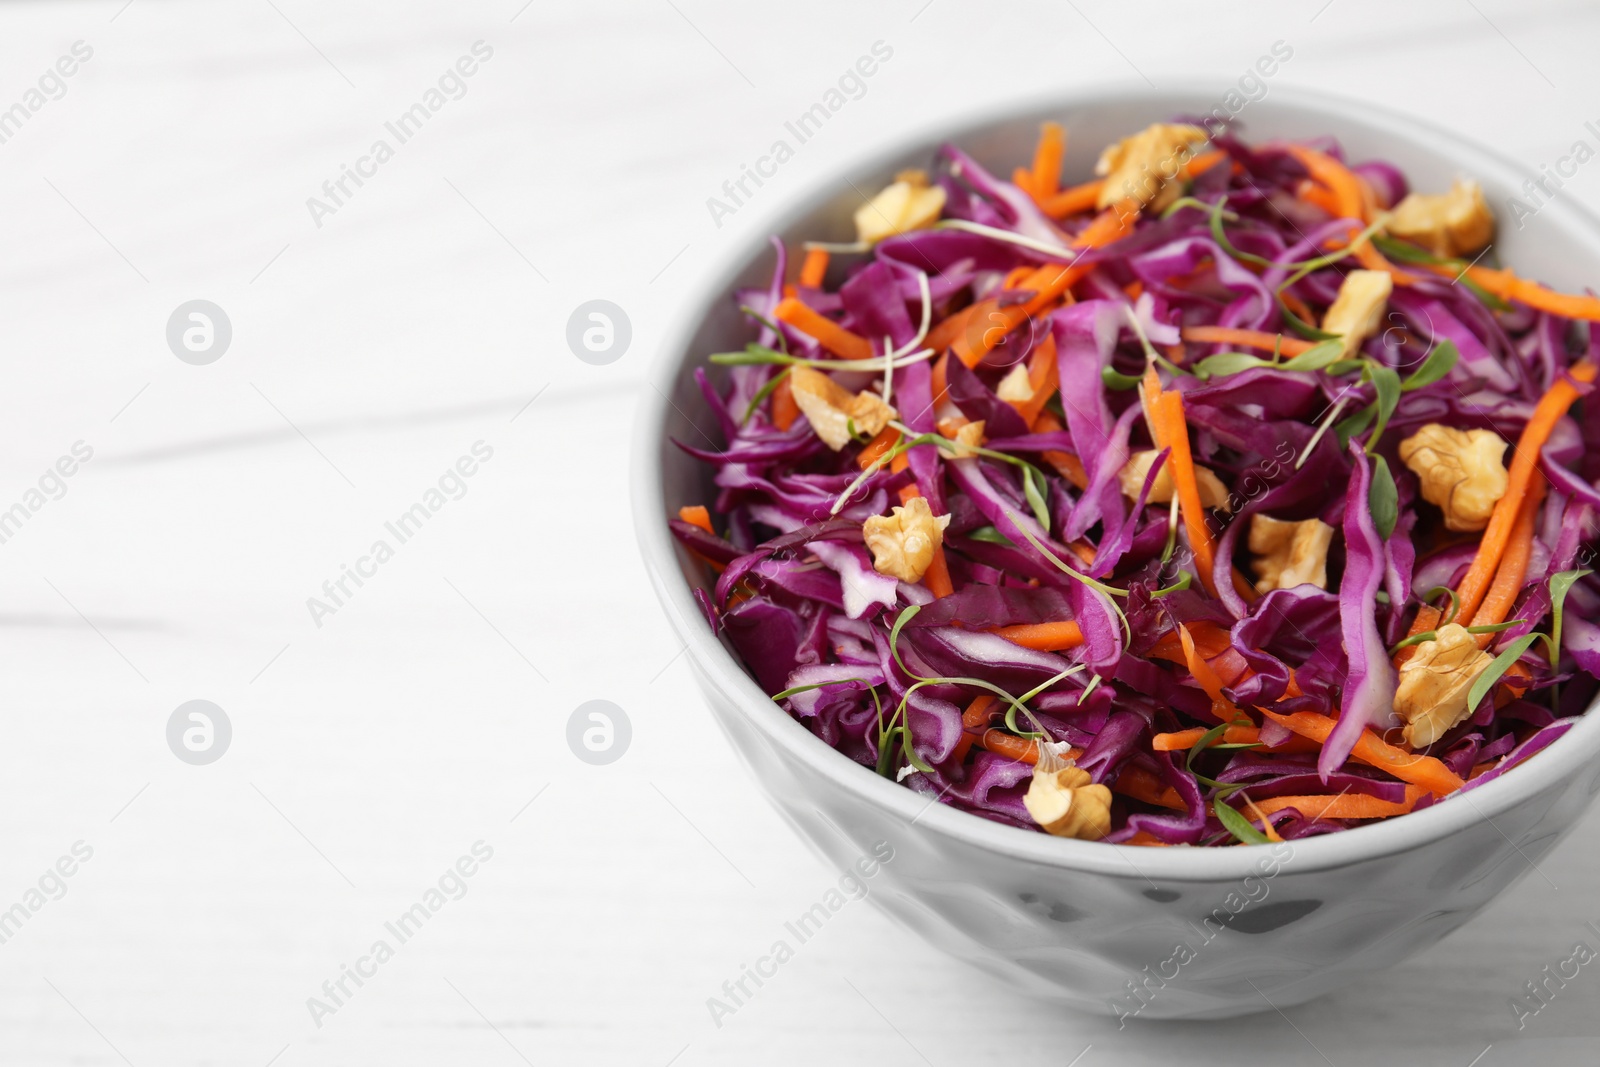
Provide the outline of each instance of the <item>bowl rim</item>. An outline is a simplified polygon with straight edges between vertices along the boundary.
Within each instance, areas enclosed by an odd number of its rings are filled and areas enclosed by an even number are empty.
[[[1127,82],[1087,90],[1017,96],[913,127],[868,151],[853,153],[756,214],[748,229],[701,271],[663,332],[646,370],[635,422],[630,478],[635,531],[652,588],[702,679],[787,755],[865,804],[980,850],[1056,869],[1138,878],[1193,882],[1236,881],[1258,871],[1265,854],[1258,848],[1152,848],[1059,838],[1002,824],[938,803],[843,756],[778,707],[710,630],[679,567],[669,527],[660,460],[673,385],[692,365],[688,347],[713,302],[726,296],[753,255],[759,255],[768,235],[781,233],[832,197],[847,180],[886,169],[917,145],[974,136],[995,125],[1076,107],[1141,104],[1174,108],[1174,100],[1212,101],[1218,90],[1192,82],[1158,89]],[[1295,870],[1323,870],[1408,851],[1466,831],[1567,780],[1600,751],[1599,697],[1571,729],[1540,753],[1537,765],[1548,773],[1535,777],[1519,767],[1478,788],[1403,817],[1292,842]],[[1262,102],[1314,119],[1320,115],[1414,141],[1423,151],[1481,177],[1492,173],[1509,187],[1519,185],[1525,174],[1499,154],[1429,121],[1351,97],[1276,85]],[[1600,219],[1570,197],[1554,199],[1540,209],[1588,244],[1600,264]]]

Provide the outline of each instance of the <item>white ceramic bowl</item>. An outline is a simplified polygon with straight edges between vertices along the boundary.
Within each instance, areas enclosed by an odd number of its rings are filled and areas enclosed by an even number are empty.
[[[713,637],[689,590],[707,575],[671,538],[666,523],[679,505],[712,500],[709,470],[668,443],[718,433],[689,374],[711,352],[739,348],[752,336],[728,296],[734,288],[768,281],[772,252],[762,237],[732,251],[665,336],[639,415],[633,477],[636,528],[651,579],[720,725],[764,793],[801,836],[842,871],[886,841],[894,856],[866,882],[877,905],[934,945],[1031,994],[1081,1009],[1149,1018],[1222,1017],[1299,1003],[1423,948],[1456,928],[1529,869],[1568,830],[1600,789],[1600,715],[1591,714],[1527,765],[1471,793],[1390,821],[1280,846],[1151,849],[1060,839],[996,824],[928,800],[831,750],[766,697],[725,645]],[[1575,290],[1600,280],[1600,222],[1567,199],[1552,201],[1520,229],[1508,223],[1507,198],[1518,194],[1523,174],[1506,161],[1437,128],[1360,103],[1276,89],[1239,115],[1247,138],[1337,136],[1353,160],[1380,158],[1396,163],[1418,189],[1443,189],[1458,172],[1477,177],[1503,222],[1497,250],[1520,273]],[[1220,103],[1215,92],[1130,90],[1064,99],[947,124],[922,136],[900,138],[772,213],[767,229],[794,247],[804,238],[850,240],[857,189],[878,189],[901,167],[927,165],[938,142],[952,140],[1001,175],[1030,155],[1040,120],[1057,119],[1070,131],[1066,174],[1087,174],[1099,147],[1153,121],[1209,111]]]

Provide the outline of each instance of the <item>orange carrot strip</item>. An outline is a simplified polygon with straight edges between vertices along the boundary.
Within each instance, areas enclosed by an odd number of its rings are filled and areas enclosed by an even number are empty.
[[[1396,266],[1387,260],[1369,240],[1364,240],[1357,246],[1353,257],[1366,269],[1390,273],[1395,285],[1412,285],[1417,280],[1416,276]]]
[[[1018,288],[1023,279],[1031,277],[1035,270],[1032,266],[1023,265],[1015,268],[1007,273],[1002,283],[1002,289],[1013,289]]]
[[[1032,172],[1028,168],[1018,167],[1013,170],[1012,183],[1032,198],[1036,198],[1033,188]]]
[[[789,430],[801,413],[793,395],[789,379],[786,374],[774,389],[771,398],[772,421],[775,427],[783,432]]]
[[[1152,747],[1155,751],[1187,751],[1204,736],[1207,731],[1203,726],[1169,733],[1158,733],[1153,736]],[[1220,743],[1237,744],[1252,744],[1259,743],[1259,729],[1252,725],[1229,725],[1220,737]]]
[[[1047,216],[1057,219],[1061,219],[1093,209],[1097,202],[1104,184],[1103,179],[1096,179],[1060,191],[1038,201],[1040,208]]]
[[[1282,842],[1283,838],[1276,830],[1269,817],[1269,813],[1262,810],[1249,795],[1244,796],[1245,805],[1261,824],[1263,833],[1271,842]]]
[[[1291,293],[1284,291],[1279,294],[1282,301],[1301,321],[1310,324],[1316,323],[1318,319],[1306,304],[1299,298]]]
[[[967,325],[983,304],[987,303],[992,307],[993,301],[981,301],[948,316],[939,323],[931,328],[925,340],[925,346],[942,353],[964,334]]]
[[[997,729],[987,729],[979,737],[977,743],[982,747],[997,754],[1032,765],[1037,763],[1039,753],[1036,742],[1011,735]],[[1072,748],[1063,753],[1063,758],[1074,759],[1082,754],[1083,749]]]
[[[1302,145],[1288,144],[1284,149],[1305,167],[1313,180],[1328,188],[1335,198],[1337,217],[1367,220],[1363,210],[1364,201],[1358,177],[1342,163],[1325,154]]]
[[[1554,291],[1529,280],[1518,277],[1513,272],[1480,266],[1469,266],[1464,274],[1478,285],[1504,300],[1521,302],[1533,308],[1563,317],[1600,322],[1600,297],[1581,294],[1567,294]],[[1458,269],[1448,264],[1432,264],[1424,268],[1442,276],[1454,279],[1458,276]]]
[[[899,432],[891,427],[885,427],[863,448],[857,458],[858,465],[864,470],[876,463],[892,448],[899,442],[900,436]]]
[[[1175,791],[1156,775],[1132,764],[1127,764],[1114,782],[1109,783],[1112,790],[1151,805],[1186,812],[1187,806]]]
[[[775,318],[814,338],[826,349],[836,355],[846,359],[870,359],[873,355],[871,345],[868,340],[840,326],[795,298],[787,298],[780,302],[774,312]]]
[[[1126,840],[1124,844],[1135,846],[1154,847],[1170,847],[1170,843],[1162,840],[1149,832],[1140,830]]]
[[[1045,340],[1037,346],[1029,358],[1029,381],[1032,392],[1028,400],[1014,404],[1016,409],[1030,427],[1058,388],[1059,380],[1056,348],[1053,332],[1046,335]]]
[[[1199,325],[1183,327],[1181,333],[1184,340],[1193,343],[1206,343],[1223,344],[1269,351],[1276,350],[1289,357],[1298,355],[1313,347],[1313,342],[1281,334],[1242,329]]]
[[[1399,779],[1422,787],[1440,796],[1459,790],[1464,783],[1448,766],[1433,757],[1409,752],[1385,742],[1369,729],[1363,729],[1351,754],[1360,761],[1383,770]],[[1298,734],[1324,745],[1336,721],[1333,717],[1314,712],[1300,712],[1287,715],[1280,715],[1265,709],[1259,709],[1267,717]]]
[[[799,274],[798,283],[803,286],[818,288],[822,286],[830,260],[830,253],[825,249],[813,248],[808,249]]]
[[[952,343],[952,349],[968,368],[976,366],[986,353],[999,344],[1010,331],[1067,296],[1069,289],[1092,269],[1088,264],[1046,264],[1025,287],[1035,288],[1035,295],[1024,304],[1000,308],[990,300],[974,306],[974,316]],[[1074,248],[1085,249],[1101,247],[1118,239],[1129,232],[1138,215],[1137,205],[1126,202],[1101,212],[1072,242]]]
[[[1201,688],[1211,697],[1214,707],[1221,705],[1237,712],[1222,692],[1223,682],[1204,657],[1199,654],[1194,639],[1186,626],[1180,624],[1176,629],[1184,655],[1185,665]]]
[[[958,741],[955,751],[955,761],[961,763],[978,738],[978,731],[988,724],[990,710],[996,699],[992,694],[981,694],[968,705],[963,714],[963,735]]]
[[[1191,178],[1203,173],[1224,160],[1228,158],[1226,152],[1219,149],[1200,154],[1187,162],[1184,167],[1184,175]]]
[[[1086,489],[1088,483],[1086,471],[1079,458],[1074,454],[1053,450],[1041,453],[1042,457],[1065,478],[1080,490]],[[1048,410],[1044,410],[1035,419],[1032,428],[1035,433],[1057,432],[1063,428],[1059,420]]]
[[[1471,626],[1491,626],[1506,620],[1525,581],[1532,551],[1535,521],[1545,493],[1546,483],[1542,477],[1533,482],[1518,514],[1494,579],[1481,605],[1472,617]],[[1495,634],[1478,635],[1479,646],[1485,648],[1495,640]]]
[[[1331,216],[1337,217],[1340,212],[1340,205],[1337,198],[1326,188],[1308,178],[1303,180],[1296,189],[1296,197],[1325,211]]]
[[[1369,795],[1348,793],[1336,795],[1290,796],[1271,797],[1259,802],[1258,809],[1267,815],[1292,807],[1309,819],[1375,819],[1410,813],[1421,790],[1410,786],[1405,802],[1389,802]]]
[[[1033,624],[1018,624],[996,628],[992,632],[1024,647],[1039,651],[1063,651],[1083,645],[1084,638],[1078,623],[1071,621],[1059,621]]]
[[[1202,507],[1197,478],[1191,451],[1181,392],[1170,390],[1158,396],[1156,406],[1162,427],[1162,446],[1170,449],[1168,463],[1178,498],[1180,512],[1203,584],[1212,596],[1216,595],[1212,573],[1215,560],[1215,545]]]
[[[705,506],[701,505],[686,506],[680,507],[678,514],[679,519],[701,529],[705,532],[715,536],[708,510]]]
[[[1066,145],[1065,131],[1059,123],[1046,122],[1041,125],[1041,130],[1033,161],[1031,175],[1031,194],[1037,202],[1047,198],[1058,192],[1061,167]]]
[[[945,352],[935,363],[930,375],[930,387],[932,402],[935,408],[946,398],[948,390],[947,380],[949,352]]]
[[[1579,395],[1575,386],[1565,377],[1560,379],[1542,396],[1514,448],[1507,489],[1495,506],[1473,562],[1457,589],[1461,617],[1473,618],[1486,594],[1508,544],[1516,518],[1529,491],[1539,453],[1556,425]],[[1569,369],[1569,377],[1580,382],[1595,381],[1597,366],[1582,360]]]

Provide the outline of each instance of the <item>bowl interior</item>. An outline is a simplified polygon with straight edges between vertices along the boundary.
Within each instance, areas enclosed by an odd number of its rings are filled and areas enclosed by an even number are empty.
[[[689,590],[708,584],[704,568],[669,536],[665,521],[681,504],[710,502],[715,494],[709,468],[670,444],[671,439],[716,449],[724,442],[691,373],[702,366],[720,386],[723,370],[703,362],[708,353],[738,349],[755,336],[730,294],[736,289],[767,286],[774,270],[775,248],[762,237],[734,250],[707,278],[667,334],[643,399],[634,462],[635,519],[648,570],[664,605],[704,677],[742,706],[769,735],[871,803],[914,813],[930,828],[1066,867],[1126,869],[1124,851],[1136,853],[1140,866],[1167,876],[1230,877],[1248,867],[1248,849],[1139,849],[1053,838],[992,823],[942,805],[922,816],[923,799],[829,749],[769,700],[726,646],[713,637]],[[1582,291],[1600,277],[1600,222],[1572,201],[1557,199],[1516,224],[1507,201],[1522,196],[1523,173],[1501,158],[1432,126],[1361,103],[1274,88],[1266,99],[1249,104],[1236,119],[1246,140],[1335,136],[1352,162],[1381,158],[1398,166],[1416,190],[1443,191],[1458,174],[1478,179],[1501,224],[1493,251],[1518,272],[1570,291]],[[1126,90],[1027,105],[999,114],[982,115],[909,137],[864,159],[770,214],[761,230],[795,250],[803,240],[853,241],[852,213],[862,200],[860,191],[878,189],[902,168],[928,166],[939,143],[953,141],[998,176],[1030,158],[1041,120],[1059,120],[1069,132],[1065,174],[1088,176],[1102,146],[1152,122],[1209,113],[1222,102],[1215,92]],[[1305,864],[1329,866],[1411,847],[1502,811],[1557,775],[1569,775],[1600,751],[1600,716],[1590,715],[1526,766],[1474,791],[1471,803],[1444,803],[1397,819],[1296,843]]]

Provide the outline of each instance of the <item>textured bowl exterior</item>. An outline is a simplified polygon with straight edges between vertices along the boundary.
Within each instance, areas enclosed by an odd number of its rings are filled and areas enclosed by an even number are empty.
[[[1300,1003],[1430,945],[1460,925],[1540,860],[1600,792],[1600,716],[1590,715],[1526,766],[1461,797],[1385,823],[1284,845],[1213,849],[1148,849],[1060,839],[1007,827],[937,804],[834,753],[767,698],[706,624],[689,591],[707,575],[667,534],[666,519],[680,504],[711,499],[708,472],[669,443],[717,433],[689,374],[708,352],[741,346],[748,333],[727,294],[735,287],[763,283],[771,268],[771,247],[752,241],[707,279],[663,344],[638,420],[633,482],[636,525],[647,567],[716,719],[763,792],[798,834],[840,871],[854,869],[879,907],[927,941],[1027,994],[1078,1009],[1138,1018],[1216,1018]],[[1040,119],[1057,118],[1071,131],[1068,173],[1085,172],[1099,146],[1129,130],[1176,115],[1207,113],[1220,104],[1220,93],[1134,90],[1026,106],[907,138],[772,216],[768,230],[785,238],[848,239],[854,184],[869,189],[904,166],[925,165],[938,140],[952,139],[1001,172],[1028,154]],[[1477,177],[1497,207],[1519,190],[1517,169],[1434,128],[1360,104],[1276,90],[1241,114],[1250,137],[1336,135],[1354,158],[1389,158],[1421,188],[1442,188],[1458,172]],[[1497,241],[1503,259],[1527,275],[1578,288],[1600,273],[1600,224],[1578,207],[1558,200]]]

